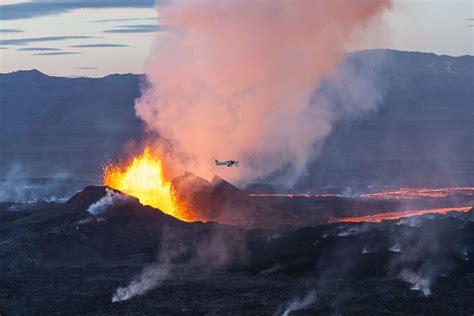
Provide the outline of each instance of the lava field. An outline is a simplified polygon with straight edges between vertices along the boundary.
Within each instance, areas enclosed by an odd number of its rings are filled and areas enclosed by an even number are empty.
[[[375,223],[337,223],[250,226],[181,221],[148,206],[142,206],[137,199],[108,188],[89,186],[64,203],[33,202],[20,207],[14,203],[1,203],[0,208],[0,314],[5,315],[31,315],[32,311],[39,315],[79,314],[84,315],[176,314],[229,315],[317,314],[326,315],[396,315],[409,314],[432,315],[472,315],[474,311],[474,209],[466,212],[453,211],[442,214],[428,214]]]

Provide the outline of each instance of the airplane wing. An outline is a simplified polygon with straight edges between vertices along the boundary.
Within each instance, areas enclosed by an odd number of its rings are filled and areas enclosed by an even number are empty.
[[[238,166],[239,161],[230,160],[221,162],[215,159],[215,165],[220,166],[225,166],[229,167]]]

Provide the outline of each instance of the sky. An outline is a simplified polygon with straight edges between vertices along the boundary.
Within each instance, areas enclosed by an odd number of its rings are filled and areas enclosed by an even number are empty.
[[[0,0],[0,74],[20,70],[37,69],[49,75],[75,77],[80,76],[99,77],[114,73],[144,73],[143,66],[153,40],[159,37],[164,30],[160,29],[159,22],[154,6],[154,0]],[[375,28],[370,32],[358,34],[357,45],[348,44],[348,51],[371,48],[389,48],[407,51],[420,51],[453,56],[474,55],[474,0],[394,0],[394,7],[382,17],[383,31]]]

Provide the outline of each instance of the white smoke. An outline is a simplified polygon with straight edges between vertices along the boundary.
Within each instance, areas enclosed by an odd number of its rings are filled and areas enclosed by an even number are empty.
[[[422,294],[426,297],[430,296],[431,295],[431,291],[430,286],[432,281],[430,277],[426,275],[422,275],[421,273],[409,270],[403,270],[400,275],[401,279],[411,284],[411,289],[414,290],[421,291]]]
[[[169,276],[175,266],[174,261],[176,259],[188,250],[188,247],[183,243],[186,232],[176,229],[165,227],[160,239],[161,239],[160,253],[158,261],[144,268],[140,274],[134,277],[128,286],[118,288],[113,295],[112,302],[118,302],[130,299],[136,296],[143,295],[147,293],[151,290],[161,285]]]
[[[371,247],[365,246],[361,252],[363,254],[367,254],[372,253],[375,251],[370,248]]]
[[[409,217],[405,217],[400,219],[396,224],[397,225],[406,225],[412,227],[420,227],[421,221],[422,223],[422,218],[419,216],[413,216]]]
[[[427,297],[431,295],[431,285],[441,276],[446,274],[453,268],[453,264],[448,246],[442,241],[446,239],[445,230],[430,229],[431,220],[426,217],[421,216],[412,218],[417,222],[409,221],[412,217],[405,219],[405,222],[397,232],[396,240],[388,250],[396,253],[389,265],[394,276],[410,284],[410,289],[420,291],[423,296]]]
[[[304,309],[315,303],[316,301],[317,296],[316,295],[316,291],[313,290],[309,292],[304,297],[300,298],[293,299],[293,300],[289,302],[285,310],[282,314],[282,316],[286,316],[290,315],[291,312]]]
[[[401,247],[400,243],[396,242],[398,243],[396,243],[389,248],[388,251],[393,252],[401,252]]]
[[[161,239],[160,254],[157,262],[148,266],[125,287],[121,287],[116,290],[112,298],[112,302],[117,302],[127,300],[139,295],[143,295],[161,285],[177,268],[197,268],[203,271],[217,269],[224,267],[229,263],[237,262],[244,259],[246,255],[246,250],[243,242],[238,234],[221,227],[215,227],[209,231],[208,235],[201,238],[199,240],[189,239],[189,233],[186,229],[182,230],[175,228],[165,227]]]
[[[53,174],[51,178],[44,179],[30,178],[29,170],[25,169],[22,165],[14,164],[5,168],[7,171],[4,179],[0,179],[0,202],[26,203],[47,202],[64,202],[72,195],[78,192],[86,184],[85,181],[75,181],[69,178],[69,174],[65,172],[60,172]]]
[[[117,302],[127,300],[132,298],[136,296],[146,294],[147,292],[160,285],[168,276],[172,267],[169,263],[162,263],[161,264],[149,266],[144,269],[142,273],[138,276],[126,287],[121,287],[117,289],[112,298],[112,302]]]
[[[90,205],[86,211],[95,216],[98,216],[102,214],[110,207],[115,204],[120,203],[127,201],[129,197],[125,195],[115,191],[108,188],[106,188],[106,195],[104,195],[101,199],[94,203]]]
[[[351,225],[347,225],[340,227],[338,227],[339,232],[337,234],[338,237],[344,237],[356,235],[360,234],[365,233],[370,230],[372,226],[370,224],[366,223],[362,223],[361,225],[354,225],[356,224]]]

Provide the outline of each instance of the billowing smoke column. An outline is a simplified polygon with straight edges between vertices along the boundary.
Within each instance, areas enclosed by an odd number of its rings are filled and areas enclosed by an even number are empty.
[[[331,74],[344,55],[345,47],[353,34],[390,6],[390,0],[362,0],[358,1],[338,0],[258,0],[252,1],[230,0],[187,1],[182,0],[171,0],[157,7],[163,31],[158,35],[146,64],[146,73],[149,85],[136,105],[137,115],[145,122],[149,132],[159,135],[163,141],[156,147],[165,146],[165,161],[176,173],[188,170],[207,178],[217,173],[232,181],[248,180],[268,175],[275,171],[290,167],[301,171],[313,152],[313,145],[327,136],[335,119],[335,110],[329,104],[311,105],[311,97],[322,78]],[[217,168],[213,166],[214,158],[222,160],[230,159],[242,161],[239,168]]]

